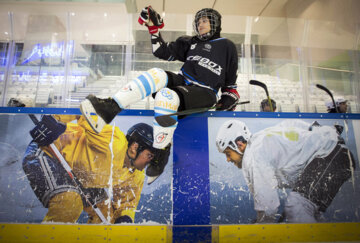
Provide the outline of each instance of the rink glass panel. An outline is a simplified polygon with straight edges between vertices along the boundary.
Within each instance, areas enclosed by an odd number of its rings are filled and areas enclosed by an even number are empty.
[[[66,3],[62,9],[57,9],[55,4],[44,2],[36,4],[37,14],[30,11],[33,7],[30,3],[21,2],[17,3],[3,3],[0,12],[1,25],[0,40],[12,50],[5,58],[6,62],[0,67],[6,75],[2,76],[2,106],[11,98],[25,99],[30,107],[78,107],[79,103],[90,93],[107,96],[111,96],[122,86],[149,68],[157,67],[178,73],[181,62],[168,62],[155,58],[151,53],[150,37],[145,27],[137,23],[138,14],[124,13],[124,5],[104,4],[100,6],[93,4],[69,7]],[[330,15],[322,19],[303,18],[291,15],[287,17],[262,17],[258,19],[253,16],[238,16],[222,14],[222,36],[231,39],[237,47],[239,60],[237,85],[242,100],[251,100],[250,104],[236,107],[237,111],[259,111],[260,100],[266,98],[264,91],[248,84],[249,80],[256,79],[266,83],[271,96],[277,101],[278,111],[287,112],[326,112],[325,102],[330,100],[328,95],[314,86],[318,83],[327,86],[335,96],[342,96],[349,100],[352,113],[359,112],[360,74],[358,41],[360,32],[349,3],[340,12],[336,1],[331,1],[326,6],[316,3],[303,10],[305,15],[318,11],[324,12],[324,6]],[[165,19],[166,27],[162,30],[165,41],[173,41],[181,35],[192,35],[192,15],[167,13]],[[149,98],[131,106],[132,109],[153,109],[153,100]],[[329,13],[337,12],[335,17]]]

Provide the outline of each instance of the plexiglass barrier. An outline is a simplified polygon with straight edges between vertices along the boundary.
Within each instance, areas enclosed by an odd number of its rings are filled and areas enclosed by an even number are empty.
[[[15,4],[3,3],[0,14],[2,30],[0,34],[1,84],[2,105],[5,106],[10,98],[22,99],[34,107],[78,107],[80,102],[90,93],[106,96],[111,96],[122,86],[145,70],[156,67],[175,72],[179,71],[182,62],[168,62],[157,59],[151,54],[150,36],[146,30],[137,24],[137,14],[127,14],[119,7],[103,5],[89,5],[86,12],[77,7],[57,9],[53,3],[36,4],[38,11],[31,13],[27,8],[32,9],[26,2],[21,9]],[[346,16],[346,12],[340,12],[346,20],[332,19],[282,18],[223,15],[222,28],[222,35],[232,40],[237,46],[239,61],[237,85],[242,100],[250,100],[250,104],[237,107],[236,111],[259,111],[261,100],[266,98],[265,92],[257,87],[249,85],[249,80],[254,79],[264,82],[268,86],[270,95],[277,103],[277,112],[326,112],[325,102],[330,101],[330,97],[324,92],[316,88],[317,83],[329,88],[336,97],[340,96],[348,101],[348,112],[356,113],[360,111],[359,104],[359,25],[354,24],[356,20]],[[167,24],[163,31],[163,36],[166,41],[174,41],[179,36],[193,33],[191,26],[192,16],[181,14],[169,14],[164,18]],[[148,98],[128,108],[135,109],[151,109],[153,105],[152,98]]]

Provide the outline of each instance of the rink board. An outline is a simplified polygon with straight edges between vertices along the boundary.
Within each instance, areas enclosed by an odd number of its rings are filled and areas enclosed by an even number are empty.
[[[0,163],[0,223],[0,241],[7,242],[11,239],[27,242],[33,241],[17,233],[26,232],[35,242],[55,241],[60,237],[79,242],[88,239],[103,241],[113,241],[114,237],[128,241],[167,242],[183,242],[188,240],[206,242],[232,242],[237,240],[286,242],[337,241],[360,241],[359,231],[360,213],[360,185],[359,162],[360,114],[276,113],[236,112],[209,112],[188,116],[180,121],[174,136],[174,143],[168,164],[163,174],[151,186],[145,183],[136,213],[134,225],[87,225],[87,215],[83,213],[75,225],[58,224],[54,225],[40,224],[47,211],[35,196],[21,167],[22,160],[27,146],[31,140],[29,132],[34,126],[27,114],[35,114],[39,119],[41,114],[80,115],[79,109],[41,108],[0,108],[0,121],[1,131],[0,140],[2,157]],[[309,123],[316,121],[325,126],[339,124],[348,128],[342,135],[356,160],[356,168],[353,179],[345,183],[324,215],[324,223],[310,224],[287,224],[253,225],[253,221],[256,216],[253,206],[253,200],[243,178],[241,170],[226,161],[225,156],[216,150],[215,139],[219,125],[230,119],[238,119],[246,123],[253,133],[279,123],[286,119],[300,119]],[[127,129],[137,123],[142,122],[152,125],[153,119],[153,111],[143,110],[125,110],[111,123],[126,133]],[[284,194],[281,197],[282,203],[279,210],[283,207]]]
[[[13,224],[0,224],[0,242],[79,242],[147,242],[172,242],[166,240],[171,239],[171,232],[167,226],[127,226],[105,225],[57,225]]]
[[[100,225],[52,225],[30,224],[0,224],[0,242],[57,242],[163,242],[168,243],[173,242],[173,227],[169,226],[142,226],[138,225],[134,226]],[[334,242],[338,241],[345,242],[347,241],[356,242],[360,241],[360,223],[322,223],[320,224],[290,224],[246,225],[210,226],[206,227],[211,231],[211,242],[215,243],[238,242]],[[191,228],[196,230],[199,227],[194,227],[188,226],[187,229]],[[187,238],[191,243],[193,238]]]

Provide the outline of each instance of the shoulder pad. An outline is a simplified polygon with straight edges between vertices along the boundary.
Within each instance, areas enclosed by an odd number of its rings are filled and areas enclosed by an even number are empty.
[[[190,43],[193,37],[184,35],[185,36],[180,36],[177,40],[177,41],[184,42],[189,42]]]

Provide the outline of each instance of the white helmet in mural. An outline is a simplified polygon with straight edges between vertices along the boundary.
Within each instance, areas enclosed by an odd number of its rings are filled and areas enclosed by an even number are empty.
[[[226,148],[229,147],[240,154],[242,154],[238,148],[238,147],[236,143],[238,141],[245,142],[247,143],[251,136],[251,133],[247,126],[243,122],[236,120],[228,120],[221,126],[218,132],[216,139],[216,144],[219,151],[219,152],[223,153]]]

